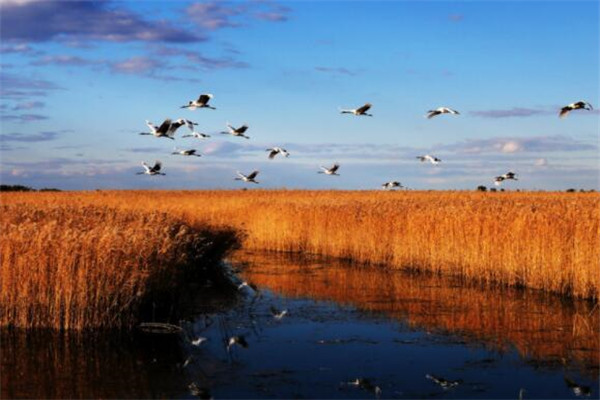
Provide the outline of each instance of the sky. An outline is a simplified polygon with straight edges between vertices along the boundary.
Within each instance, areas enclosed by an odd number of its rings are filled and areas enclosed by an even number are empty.
[[[514,170],[519,180],[504,182],[502,188],[528,190],[599,189],[600,6],[598,1],[269,1],[64,1],[0,0],[0,183],[71,190],[120,189],[225,189],[247,187],[315,189],[378,189],[385,181],[396,180],[412,190],[472,190],[481,185],[492,187],[494,177]],[[181,137],[188,128],[179,128],[175,140],[138,135],[147,130],[146,119],[158,125],[165,119],[187,118],[198,123],[197,129],[212,136],[206,140]],[[202,93],[211,93],[214,110],[179,108]],[[595,107],[593,111],[575,110],[562,120],[557,117],[561,107],[582,99]],[[139,175],[142,160],[150,164],[160,159],[166,176]],[[247,124],[249,140],[220,133],[228,122],[235,126]],[[369,101],[373,117],[340,114],[339,109],[359,107]],[[259,169],[258,186],[234,180],[237,171],[247,173]],[[282,146],[290,152],[290,158],[267,159],[267,147]],[[461,112],[425,119],[428,110],[444,106]],[[319,168],[338,162],[340,176],[318,175]],[[172,156],[173,149],[197,149],[203,157]],[[429,153],[443,160],[437,165],[422,163],[415,157]]]

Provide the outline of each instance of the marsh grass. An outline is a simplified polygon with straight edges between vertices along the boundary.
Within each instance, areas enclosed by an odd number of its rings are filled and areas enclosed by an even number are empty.
[[[189,258],[220,244],[224,237],[211,241],[194,234],[199,230],[236,232],[241,237],[243,248],[290,252],[316,253],[366,264],[384,264],[390,268],[410,269],[459,278],[484,285],[532,288],[563,295],[597,300],[600,290],[600,196],[595,193],[527,193],[320,191],[129,191],[2,194],[1,297],[1,322],[27,326],[59,326],[64,327],[103,326],[114,317],[116,325],[130,325],[132,320],[119,318],[123,309],[134,311],[147,291],[156,286],[170,287],[180,265],[189,264]],[[203,251],[199,243],[209,243]]]
[[[1,207],[0,228],[2,235],[0,250],[0,321],[1,325],[26,328],[49,327],[58,329],[129,328],[139,322],[142,309],[150,300],[165,299],[176,290],[179,282],[192,274],[206,272],[207,265],[213,257],[219,257],[231,243],[223,236],[217,241],[214,233],[194,229],[165,213],[120,210],[100,205],[80,205],[57,201],[49,203],[7,204],[4,200]]]

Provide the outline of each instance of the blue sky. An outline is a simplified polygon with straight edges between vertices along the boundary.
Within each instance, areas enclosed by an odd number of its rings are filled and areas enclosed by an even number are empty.
[[[583,99],[599,109],[599,1],[368,1],[249,1],[243,2],[193,1],[60,1],[0,0],[0,157],[1,183],[68,189],[148,188],[163,189],[237,188],[245,184],[233,180],[236,171],[260,170],[260,187],[372,189],[391,179],[414,189],[473,189],[479,185],[493,186],[493,178],[513,169],[520,179],[505,185],[508,189],[563,190],[569,187],[599,189],[598,145],[599,111],[574,110],[565,120],[557,118],[559,107]],[[145,119],[160,124],[166,117],[196,120],[199,130],[213,135],[205,141],[180,138],[187,128],[179,129],[176,141],[137,134],[146,130]],[[212,93],[214,109],[187,110],[178,108],[201,93]],[[163,161],[165,177],[138,176],[142,162]],[[249,125],[248,140],[218,134],[227,123]],[[339,114],[338,108],[355,108],[370,101],[373,118]],[[266,147],[281,145],[292,154],[286,159],[267,160]],[[444,105],[462,113],[425,119],[427,110]],[[197,148],[203,158],[171,156],[172,148]],[[320,165],[327,165],[341,163],[339,178],[317,174]],[[422,164],[414,157],[430,153],[444,160],[438,165]]]

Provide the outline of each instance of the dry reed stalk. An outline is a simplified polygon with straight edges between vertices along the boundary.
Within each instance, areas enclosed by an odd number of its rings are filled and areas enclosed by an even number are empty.
[[[184,271],[185,267],[211,251],[215,246],[206,233],[199,234],[174,218],[159,212],[134,212],[114,209],[101,205],[83,205],[44,201],[32,204],[7,204],[3,201],[1,206],[0,227],[2,238],[0,246],[0,325],[26,328],[41,327],[69,329],[131,327],[138,321],[140,308],[151,294],[173,288]]]
[[[72,204],[106,206],[137,211],[141,206],[166,212],[193,226],[207,225],[228,228],[245,233],[244,248],[283,251],[302,251],[349,259],[368,264],[386,264],[393,268],[411,268],[458,276],[481,283],[528,287],[576,297],[598,299],[600,292],[600,196],[596,193],[556,193],[532,192],[490,193],[460,192],[273,191],[254,190],[244,191],[122,191],[1,195],[3,201],[33,204]]]

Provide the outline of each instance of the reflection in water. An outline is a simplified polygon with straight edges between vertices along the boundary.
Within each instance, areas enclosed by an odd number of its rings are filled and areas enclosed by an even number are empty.
[[[183,355],[176,336],[157,338],[139,335],[133,338],[123,336],[69,335],[39,331],[27,334],[23,331],[2,331],[2,372],[1,376],[2,390],[2,398],[140,398],[161,397],[184,385],[184,376],[171,366],[177,364]]]
[[[600,362],[599,309],[588,301],[565,301],[553,296],[526,290],[505,289],[483,290],[479,287],[466,286],[451,280],[424,274],[411,274],[375,268],[357,268],[336,260],[328,260],[318,257],[301,259],[297,256],[274,253],[257,253],[243,252],[234,256],[232,262],[245,263],[244,276],[248,281],[289,297],[306,297],[314,299],[334,301],[339,304],[351,305],[360,309],[383,313],[392,318],[405,321],[413,328],[438,332],[446,332],[461,336],[465,341],[476,340],[482,342],[497,351],[506,351],[513,347],[532,364],[541,366],[560,365],[578,369],[582,373],[597,377]]]
[[[521,392],[524,398],[575,398],[591,391],[590,398],[598,399],[599,312],[589,302],[565,301],[535,292],[512,290],[483,290],[458,284],[451,280],[373,268],[359,268],[323,258],[302,259],[278,254],[240,252],[231,257],[232,268],[241,272],[234,284],[194,287],[186,309],[195,317],[181,324],[183,334],[165,335],[135,333],[116,336],[97,333],[63,335],[46,331],[0,331],[1,398],[196,398],[210,393],[215,398],[376,398],[427,398],[442,397],[448,399],[517,398]]]

